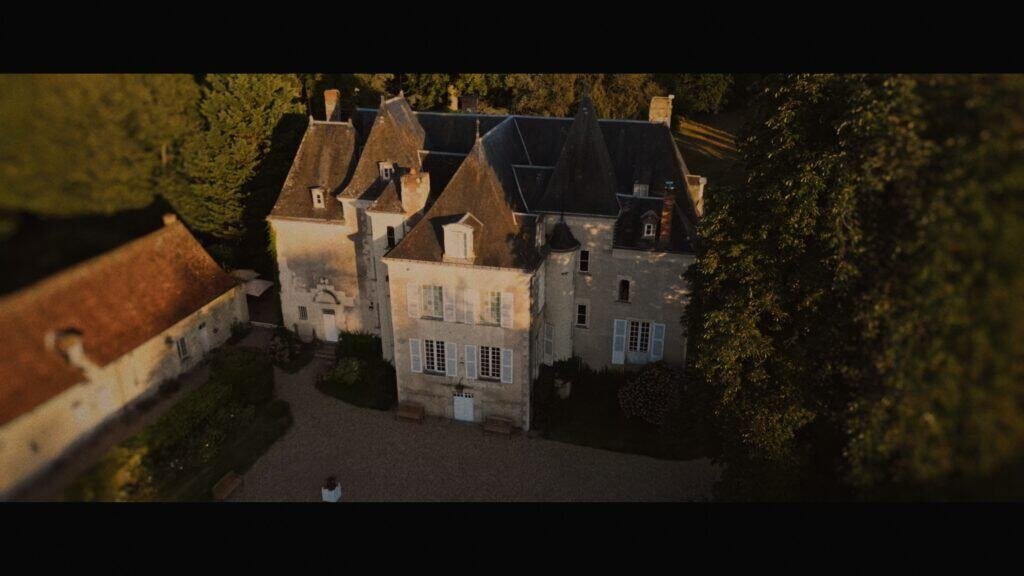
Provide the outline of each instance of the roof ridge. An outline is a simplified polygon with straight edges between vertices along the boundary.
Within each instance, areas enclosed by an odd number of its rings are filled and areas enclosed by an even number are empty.
[[[172,222],[109,250],[76,263],[17,290],[0,298],[0,311],[29,295],[35,297],[39,290],[51,290],[65,285],[69,282],[77,279],[98,266],[125,257],[130,251],[134,251],[159,237],[181,228],[194,240],[195,239],[180,220]],[[203,248],[202,251],[207,257],[213,259]]]

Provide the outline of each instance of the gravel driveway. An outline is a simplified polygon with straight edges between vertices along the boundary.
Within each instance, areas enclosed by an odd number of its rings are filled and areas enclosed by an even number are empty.
[[[719,471],[707,460],[669,461],[526,437],[523,433],[510,437],[484,434],[478,426],[430,417],[423,423],[396,421],[390,413],[354,407],[319,392],[312,384],[316,372],[324,368],[323,360],[315,360],[296,375],[276,371],[278,394],[291,404],[296,423],[244,476],[244,484],[229,498],[234,501],[320,501],[320,482],[334,474],[342,485],[343,501],[679,501],[706,500]]]

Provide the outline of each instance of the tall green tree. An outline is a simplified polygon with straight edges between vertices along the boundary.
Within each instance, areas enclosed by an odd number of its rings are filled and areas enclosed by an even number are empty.
[[[192,229],[220,239],[240,239],[253,224],[246,216],[247,205],[272,203],[278,191],[257,184],[259,171],[271,150],[276,130],[287,114],[302,115],[305,111],[302,99],[302,86],[297,76],[282,74],[215,74],[205,78],[199,110],[203,121],[203,129],[194,133],[185,143],[183,150],[185,170],[191,184],[188,192],[177,195],[169,199]]]
[[[977,478],[1012,465],[1024,445],[1020,349],[1009,344],[1022,330],[1020,308],[1009,295],[1021,286],[1019,255],[1021,227],[1019,152],[1022,132],[1020,79],[840,75],[769,76],[756,99],[756,117],[742,143],[748,178],[745,186],[708,196],[699,263],[689,272],[698,294],[688,312],[695,371],[709,396],[707,409],[715,415],[727,465],[722,494],[738,498],[837,497],[854,490],[861,495],[920,494],[923,488],[941,494],[958,479]]]
[[[195,131],[198,90],[192,77],[183,75],[34,75],[0,77],[0,209],[58,216],[105,214],[148,206],[165,182],[180,177],[177,153],[186,134]]]

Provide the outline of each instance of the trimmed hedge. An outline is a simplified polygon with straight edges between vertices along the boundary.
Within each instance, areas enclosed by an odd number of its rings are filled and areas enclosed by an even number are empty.
[[[236,466],[240,453],[253,461],[290,426],[291,416],[284,401],[273,401],[273,370],[270,360],[257,348],[220,348],[211,357],[209,380],[173,406],[155,422],[114,448],[66,491],[66,498],[73,500],[136,501],[173,499],[181,495],[194,496],[211,487],[223,473],[202,489],[203,478],[226,466]],[[250,447],[237,454],[240,445]],[[183,485],[198,488],[184,489]]]
[[[356,406],[381,410],[390,410],[397,401],[397,383],[394,367],[379,357],[362,358],[354,357],[346,357],[340,359],[335,367],[320,378],[316,386],[321,392]]]
[[[336,348],[336,354],[338,358],[352,357],[366,359],[380,359],[382,356],[382,343],[380,338],[372,334],[359,332],[343,332],[339,337]]]
[[[275,330],[270,344],[269,355],[275,366],[290,374],[296,373],[312,361],[317,346],[316,341],[309,343],[305,343],[292,332],[282,327]]]

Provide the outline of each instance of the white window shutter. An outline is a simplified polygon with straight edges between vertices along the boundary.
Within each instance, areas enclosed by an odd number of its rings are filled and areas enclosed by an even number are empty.
[[[627,323],[625,319],[614,319],[613,343],[612,358],[612,364],[624,364]]]
[[[547,363],[551,363],[553,359],[553,349],[554,327],[552,324],[544,324],[544,358]]]
[[[501,370],[500,374],[502,383],[512,383],[513,375],[513,349],[501,348]]]
[[[453,377],[458,377],[458,345],[452,342],[445,342],[446,372],[446,376]]]
[[[413,339],[409,338],[410,352],[410,363],[411,361],[410,370],[414,373],[422,373],[421,339]]]
[[[477,346],[467,345],[465,347],[465,353],[466,377],[469,379],[477,379]]]
[[[456,322],[468,323],[466,312],[466,291],[463,289],[459,289],[456,294],[455,301],[456,310],[455,313]]]
[[[650,361],[658,361],[663,358],[665,333],[665,325],[663,324],[654,323],[652,326],[652,337],[650,351]]]
[[[513,313],[514,309],[513,304],[513,293],[503,292],[501,294],[501,308],[500,312],[501,314],[500,325],[504,328],[511,328],[513,325]]]
[[[477,320],[476,312],[479,301],[479,292],[476,290],[466,290],[466,300],[465,304],[466,312],[466,322],[470,324],[475,324]]]
[[[420,306],[421,292],[420,286],[414,283],[410,283],[406,285],[407,299],[407,309],[409,317],[418,318],[421,316]]]
[[[455,305],[453,295],[451,290],[446,288],[442,288],[443,314],[443,320],[446,322],[456,322],[455,311]]]

